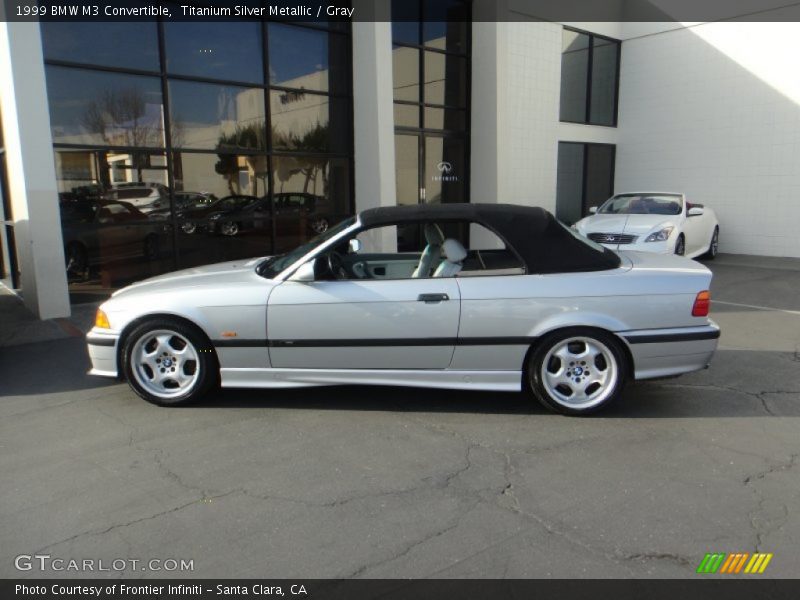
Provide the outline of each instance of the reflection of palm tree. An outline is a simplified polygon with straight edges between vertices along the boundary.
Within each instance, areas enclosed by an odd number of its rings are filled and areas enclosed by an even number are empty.
[[[215,166],[215,171],[225,177],[231,194],[237,194],[234,184],[237,180],[239,172],[239,161],[236,153],[242,150],[265,150],[267,146],[266,139],[266,128],[263,121],[238,127],[231,134],[221,134],[216,148],[219,159]],[[284,133],[272,127],[271,135],[273,147],[309,154],[325,152],[328,150],[329,126],[318,121],[314,126],[301,135],[294,133]],[[327,158],[313,158],[275,157],[276,170],[281,171],[279,164],[284,166],[283,171],[291,175],[301,173],[305,176],[303,191],[307,192],[312,181],[316,179],[321,170],[323,177],[323,189],[327,189]],[[248,165],[254,170],[258,157],[247,157]],[[253,190],[252,195],[258,195],[257,191]]]
[[[238,157],[235,153],[242,150],[265,150],[267,146],[266,141],[266,131],[265,122],[261,121],[242,126],[237,126],[233,133],[220,135],[216,148],[219,159],[215,165],[215,171],[225,177],[231,194],[236,194],[239,190],[234,189],[234,182],[238,181],[239,167]],[[252,171],[256,172],[257,163],[263,159],[257,156],[251,156],[246,158],[248,165]],[[257,178],[251,195],[258,195]]]
[[[329,129],[328,125],[321,125],[318,120],[315,126],[306,132],[302,137],[292,136],[294,148],[299,151],[311,153],[316,152],[324,152],[328,150]],[[319,171],[322,171],[324,179],[328,179],[325,167],[328,159],[320,158],[307,158],[300,170],[305,176],[303,192],[307,193],[311,179],[315,180]],[[327,181],[323,181],[323,188],[327,188]]]

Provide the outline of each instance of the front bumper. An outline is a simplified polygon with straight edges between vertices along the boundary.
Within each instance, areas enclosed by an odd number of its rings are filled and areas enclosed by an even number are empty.
[[[628,344],[634,363],[634,377],[638,380],[673,376],[700,370],[708,367],[717,348],[720,335],[720,328],[713,320],[708,319],[708,325],[667,329],[642,330],[618,332]]]
[[[93,328],[86,336],[88,351],[92,367],[88,374],[92,375],[110,377],[118,377],[117,348],[119,340],[119,333],[103,329]]]
[[[609,244],[601,243],[602,246],[614,251],[630,251],[645,252],[663,254],[673,254],[675,247],[675,240],[671,239],[661,242],[649,242],[639,241],[629,244]]]

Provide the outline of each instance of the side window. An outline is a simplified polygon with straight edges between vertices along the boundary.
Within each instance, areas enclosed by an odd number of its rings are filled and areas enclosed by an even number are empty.
[[[519,258],[496,234],[479,224],[463,222],[426,222],[409,225],[375,227],[358,233],[356,237],[357,243],[343,242],[336,250],[333,257],[335,263],[332,270],[327,258],[320,262],[321,270],[317,275],[326,279],[384,279],[388,280],[426,278],[514,275],[523,274],[527,271]],[[405,235],[414,236],[418,250],[407,250],[412,245]]]
[[[459,277],[482,276],[520,275],[526,272],[525,266],[513,250],[511,250],[497,234],[478,223],[469,223],[469,241],[467,257],[463,262]]]

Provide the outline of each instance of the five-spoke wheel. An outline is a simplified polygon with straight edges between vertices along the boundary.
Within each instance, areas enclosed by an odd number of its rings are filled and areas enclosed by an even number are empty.
[[[566,414],[584,414],[596,410],[610,402],[620,394],[626,378],[627,359],[618,341],[609,334],[598,330],[584,329],[572,329],[554,333],[543,339],[531,356],[528,368],[529,383],[537,398],[548,408]]]
[[[177,404],[194,399],[203,393],[217,381],[218,368],[214,354],[204,336],[194,328],[177,320],[165,319],[151,321],[140,325],[128,335],[123,349],[124,371],[131,386],[142,397],[157,404]]]

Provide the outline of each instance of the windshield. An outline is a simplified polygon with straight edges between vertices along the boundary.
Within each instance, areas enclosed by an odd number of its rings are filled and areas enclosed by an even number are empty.
[[[348,218],[302,245],[287,253],[269,258],[260,264],[257,269],[258,274],[267,278],[272,278],[315,248],[325,243],[355,223],[356,219],[355,217]]]
[[[597,212],[601,214],[645,214],[668,215],[679,215],[682,211],[682,201],[679,195],[655,194],[621,194],[613,197],[604,203]]]

